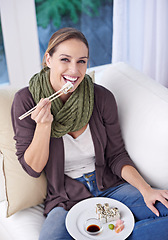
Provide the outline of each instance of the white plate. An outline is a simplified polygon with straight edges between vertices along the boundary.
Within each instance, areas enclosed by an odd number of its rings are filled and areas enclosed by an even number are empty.
[[[102,197],[93,197],[95,198],[90,198],[82,201],[73,206],[69,212],[68,213],[66,219],[66,227],[69,233],[74,239],[79,240],[86,240],[90,239],[99,240],[123,240],[127,238],[131,233],[134,227],[134,217],[132,213],[128,207],[119,201],[108,198]],[[99,204],[97,203],[103,204],[108,202],[110,207],[116,207],[118,208],[121,215],[121,218],[124,222],[125,227],[124,228],[120,233],[116,233],[115,230],[110,230],[108,227],[109,223],[103,224],[103,230],[100,234],[96,235],[89,235],[84,229],[84,224],[87,219],[93,217],[97,217],[95,210],[96,204]],[[114,224],[115,226],[116,221],[112,222],[109,222]]]

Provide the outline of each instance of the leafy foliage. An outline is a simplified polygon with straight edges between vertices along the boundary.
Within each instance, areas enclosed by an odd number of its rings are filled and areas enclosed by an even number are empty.
[[[100,7],[101,3],[103,3],[110,0],[35,0],[36,8],[37,22],[38,26],[42,26],[40,27],[46,28],[51,21],[52,21],[55,27],[59,27],[61,25],[61,21],[63,17],[69,17],[72,21],[72,22],[76,24],[78,22],[80,14],[84,13],[89,16],[93,16],[98,15],[98,8]]]

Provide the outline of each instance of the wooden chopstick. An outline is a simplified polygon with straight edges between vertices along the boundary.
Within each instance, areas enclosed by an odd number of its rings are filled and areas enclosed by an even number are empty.
[[[65,94],[73,88],[73,84],[72,84],[69,82],[67,82],[61,89],[50,96],[48,98],[50,101],[51,102],[62,95],[63,94]],[[37,105],[25,113],[23,115],[19,116],[19,120],[22,120],[31,114],[37,107]]]

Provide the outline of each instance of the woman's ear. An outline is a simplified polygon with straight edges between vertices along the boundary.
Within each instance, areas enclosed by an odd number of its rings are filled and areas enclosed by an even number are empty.
[[[47,53],[45,54],[46,62],[47,65],[50,69],[50,63],[51,57],[49,53]]]

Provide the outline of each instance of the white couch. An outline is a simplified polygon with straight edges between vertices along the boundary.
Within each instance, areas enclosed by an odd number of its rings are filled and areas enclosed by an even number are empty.
[[[127,150],[140,171],[144,177],[152,186],[162,188],[168,188],[168,133],[168,90],[148,77],[129,66],[123,63],[118,63],[93,68],[95,71],[95,81],[111,90],[114,94],[116,98],[118,106],[120,123]],[[44,220],[43,213],[43,207],[40,203],[46,191],[44,191],[37,202],[37,206],[30,206],[34,203],[20,206],[22,210],[18,210],[16,203],[20,201],[20,198],[17,199],[18,194],[17,189],[8,187],[8,184],[13,180],[9,179],[16,169],[10,169],[10,165],[8,165],[8,158],[4,138],[1,139],[4,135],[4,129],[0,121],[0,152],[1,150],[0,160],[0,239],[5,240],[37,240],[41,226]],[[8,105],[7,103],[9,97],[8,94],[4,104],[6,104],[5,109],[9,114],[9,110],[13,96],[13,92]],[[36,182],[41,186],[37,189],[46,188],[45,181],[46,180],[42,179],[43,183]],[[28,180],[24,182],[25,176],[21,179],[23,187],[28,188],[27,184]],[[26,198],[32,198],[34,195],[29,193]],[[17,177],[22,175],[21,171],[19,174],[13,175]],[[4,106],[0,106],[4,112]],[[18,166],[15,159],[14,164]],[[15,197],[15,203],[12,202]],[[22,189],[22,197],[24,193]],[[7,213],[9,217],[5,217]]]

